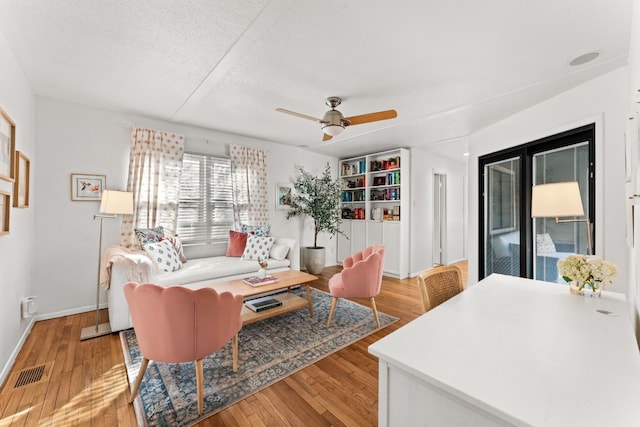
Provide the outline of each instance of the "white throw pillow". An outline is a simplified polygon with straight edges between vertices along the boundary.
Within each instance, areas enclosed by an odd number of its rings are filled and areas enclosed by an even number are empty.
[[[274,244],[271,248],[270,253],[270,258],[277,260],[284,260],[286,257],[289,251],[289,247],[285,245]]]
[[[145,244],[143,248],[156,265],[165,272],[172,272],[182,268],[182,263],[179,258],[179,256],[171,242],[168,240],[163,240],[158,242]]]
[[[273,245],[274,241],[274,237],[264,237],[248,234],[245,249],[241,258],[247,260],[258,260],[258,258],[267,259],[269,258],[270,250]]]
[[[540,256],[552,255],[556,255],[556,248],[554,243],[549,233],[544,233],[536,235],[536,254]]]

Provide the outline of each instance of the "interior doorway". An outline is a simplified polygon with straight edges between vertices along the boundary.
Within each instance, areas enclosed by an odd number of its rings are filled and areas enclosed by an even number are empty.
[[[438,172],[434,172],[433,177],[433,231],[432,229],[433,240],[432,260],[434,266],[446,264],[446,189],[446,175]]]

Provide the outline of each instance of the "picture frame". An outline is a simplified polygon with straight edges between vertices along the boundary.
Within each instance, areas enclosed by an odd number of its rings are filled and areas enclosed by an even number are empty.
[[[88,174],[79,174],[71,173],[71,201],[101,201],[102,193],[106,187],[106,175]]]
[[[30,160],[22,151],[16,151],[15,160],[15,173],[13,201],[13,207],[20,208],[29,208],[30,170]]]
[[[12,182],[14,181],[15,173],[15,133],[16,127],[15,123],[4,110],[0,108],[0,179]]]
[[[9,234],[10,228],[10,193],[4,191],[0,191],[0,236],[4,235]]]
[[[275,196],[277,210],[285,210],[291,208],[291,197],[293,193],[293,185],[289,183],[277,183],[276,186],[276,198]]]

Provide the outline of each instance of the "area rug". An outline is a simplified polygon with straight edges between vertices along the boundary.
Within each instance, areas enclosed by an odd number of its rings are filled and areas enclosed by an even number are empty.
[[[197,414],[195,363],[171,364],[150,362],[134,403],[138,424],[145,426],[188,426],[200,421],[301,369],[353,343],[378,330],[371,308],[343,299],[339,300],[331,327],[326,327],[332,297],[326,293],[312,288],[314,318],[310,317],[308,308],[304,308],[243,326],[239,334],[239,367],[237,373],[232,371],[232,351],[230,343],[214,354],[204,359],[204,411],[202,417]],[[130,386],[135,380],[142,360],[134,330],[130,329],[120,333]],[[381,329],[398,319],[379,312]],[[292,291],[306,298],[304,288]]]

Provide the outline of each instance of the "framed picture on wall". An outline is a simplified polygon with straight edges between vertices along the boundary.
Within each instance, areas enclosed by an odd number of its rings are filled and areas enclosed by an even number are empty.
[[[10,204],[10,193],[2,191],[0,191],[0,236],[8,234],[10,229],[9,226]]]
[[[289,209],[291,205],[291,200],[293,188],[292,184],[284,183],[276,183],[276,209],[281,210]]]
[[[102,193],[106,187],[106,175],[84,174],[71,174],[71,201],[100,201],[101,199]]]
[[[15,124],[5,111],[0,108],[0,179],[12,182],[14,181],[14,167],[15,145]]]
[[[30,159],[20,151],[16,151],[15,166],[16,170],[15,170],[14,193],[13,206],[19,208],[27,208],[29,205],[29,192],[30,170]]]

